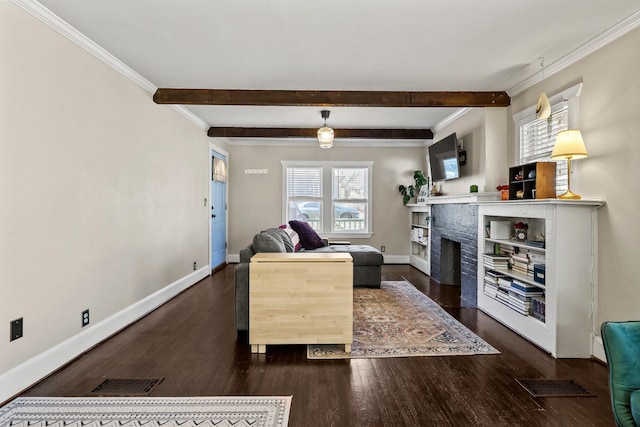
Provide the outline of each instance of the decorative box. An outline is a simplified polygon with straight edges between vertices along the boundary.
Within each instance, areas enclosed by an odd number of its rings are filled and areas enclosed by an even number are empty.
[[[545,285],[545,264],[534,264],[533,268],[534,276],[534,281],[541,284]]]
[[[489,237],[493,239],[507,239],[507,240],[511,238],[511,230],[512,226],[510,221],[490,221]]]

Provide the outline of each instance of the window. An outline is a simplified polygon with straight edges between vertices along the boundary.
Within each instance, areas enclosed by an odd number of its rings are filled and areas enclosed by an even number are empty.
[[[516,164],[523,164],[540,161],[551,161],[550,156],[554,146],[557,135],[560,131],[577,127],[577,98],[580,92],[582,83],[550,98],[552,110],[550,118],[541,120],[536,118],[535,106],[513,116],[516,126],[516,138],[518,146],[516,152]],[[568,189],[567,174],[567,161],[557,161],[556,166],[556,194],[563,194]]]
[[[284,201],[284,222],[295,219],[309,223],[314,230],[325,235],[338,235],[342,237],[371,237],[370,205],[372,162],[297,162],[283,161]]]

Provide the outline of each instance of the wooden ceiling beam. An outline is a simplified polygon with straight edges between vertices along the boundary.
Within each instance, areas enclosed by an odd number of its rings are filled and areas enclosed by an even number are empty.
[[[208,137],[245,138],[317,138],[317,128],[258,128],[236,127],[210,127],[208,131]],[[346,138],[353,139],[418,139],[420,140],[433,139],[433,132],[429,129],[348,129],[336,128],[334,130],[336,139]]]
[[[158,104],[207,105],[280,106],[354,107],[505,107],[510,105],[510,96],[505,92],[470,92],[466,91],[424,92],[361,91],[308,91],[286,90],[255,90],[159,88],[153,96],[154,102]]]

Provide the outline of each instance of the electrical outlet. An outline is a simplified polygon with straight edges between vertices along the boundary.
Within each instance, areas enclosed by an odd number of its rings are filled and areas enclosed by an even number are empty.
[[[89,309],[87,309],[82,312],[82,323],[81,321],[82,327],[89,325],[90,321],[89,313]]]
[[[383,246],[385,245],[381,246],[381,252],[385,252],[385,246]]]
[[[193,263],[193,270],[196,271],[197,269],[197,263],[195,260]]]
[[[10,322],[10,341],[13,341],[22,337],[23,335],[23,318],[19,318]]]

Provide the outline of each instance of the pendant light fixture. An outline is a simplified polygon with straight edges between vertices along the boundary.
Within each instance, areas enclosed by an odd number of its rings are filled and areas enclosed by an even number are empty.
[[[330,110],[322,110],[321,115],[324,120],[324,125],[318,130],[317,134],[318,140],[320,147],[325,149],[333,147],[334,133],[333,129],[326,125],[326,121],[330,114]]]
[[[551,114],[551,109],[550,102],[545,92],[542,92],[539,97],[536,108],[536,118],[540,120],[544,120],[549,118]],[[542,80],[544,80],[544,58],[540,58],[540,65],[542,69]]]

